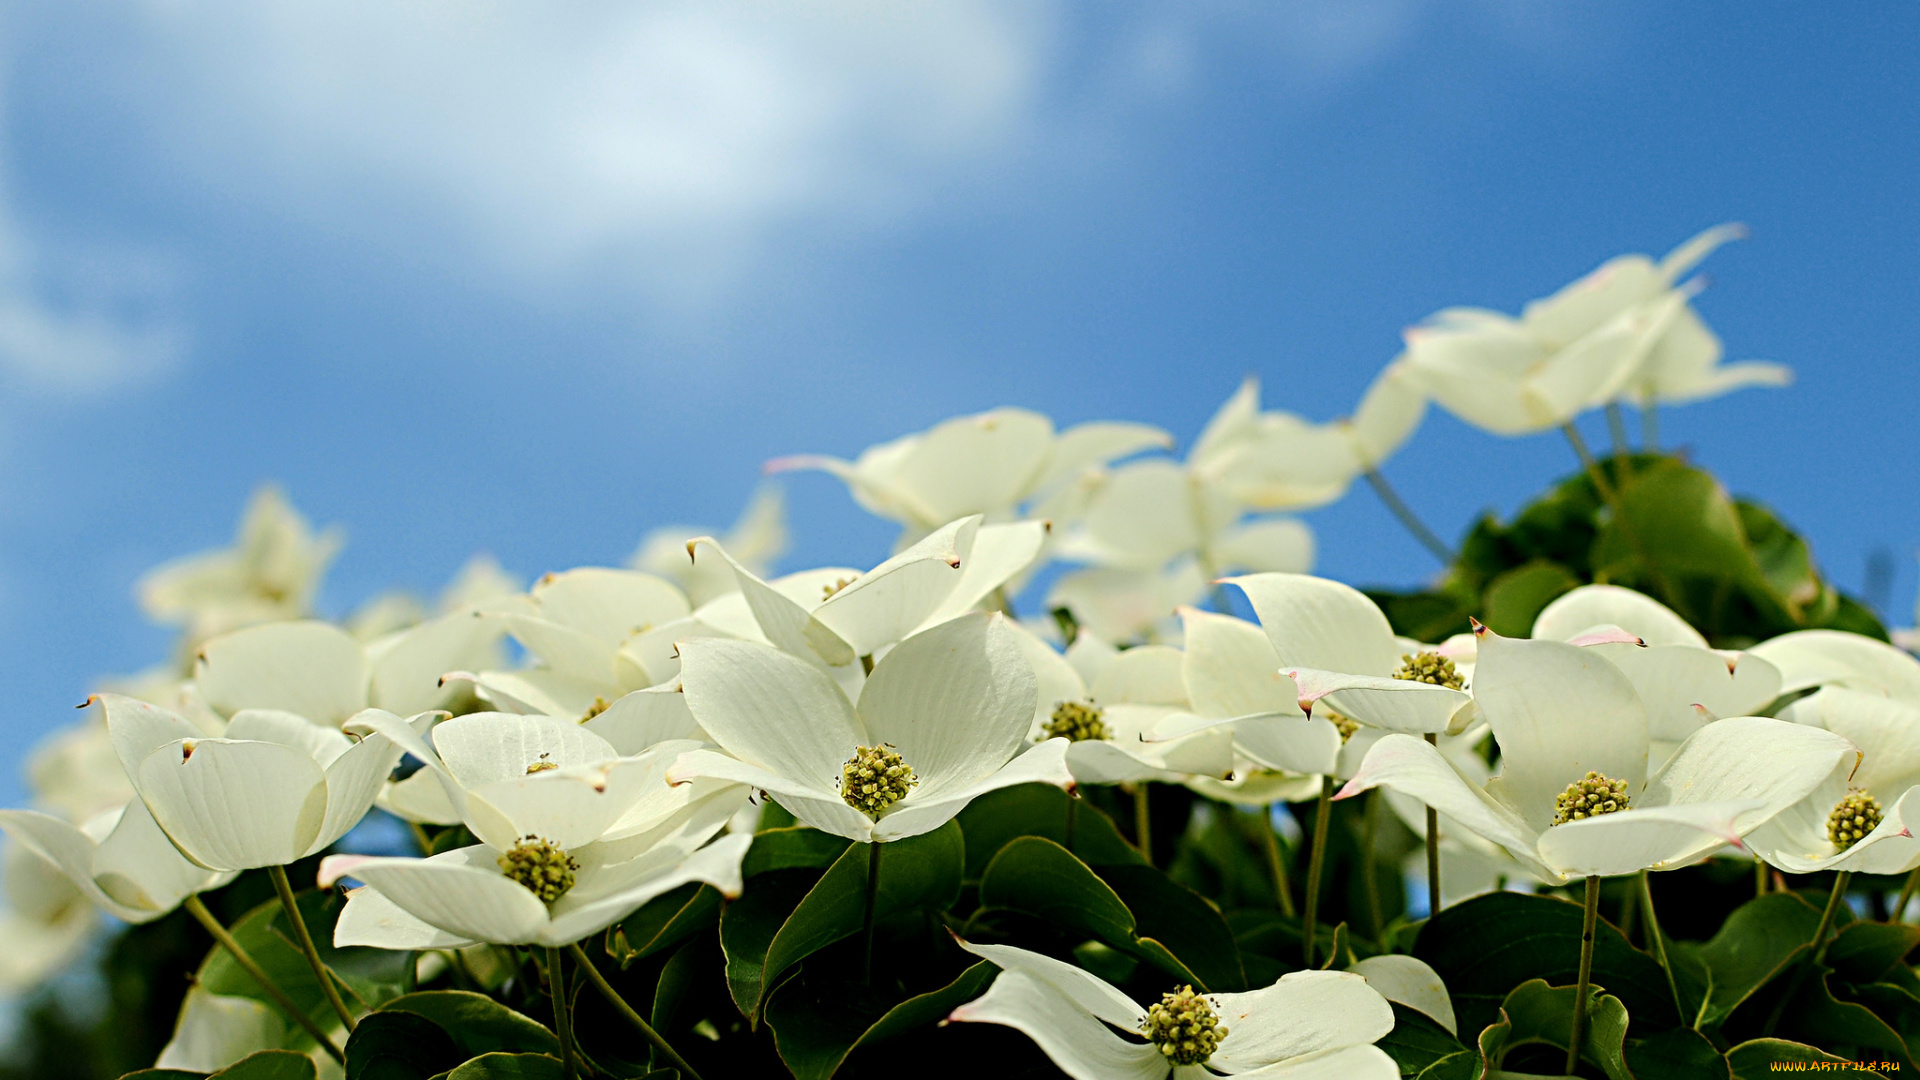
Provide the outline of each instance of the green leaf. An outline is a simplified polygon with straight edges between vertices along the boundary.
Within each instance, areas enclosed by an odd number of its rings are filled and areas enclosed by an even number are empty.
[[[1847,1060],[1827,1053],[1813,1046],[1782,1039],[1764,1038],[1744,1042],[1730,1049],[1725,1056],[1735,1080],[1771,1080],[1779,1074],[1772,1066],[1776,1063],[1802,1062],[1807,1063],[1833,1063]],[[1843,1075],[1864,1076],[1883,1075],[1872,1071],[1862,1073],[1849,1070]]]
[[[1529,637],[1536,617],[1551,601],[1583,583],[1560,563],[1543,560],[1535,560],[1513,569],[1505,571],[1488,583],[1482,599],[1480,619],[1496,633],[1514,637]]]
[[[117,1080],[205,1080],[207,1074],[203,1073],[172,1069],[150,1068],[124,1074]]]
[[[1828,945],[1823,962],[1832,967],[1840,978],[1853,983],[1876,983],[1920,943],[1920,927],[1895,923],[1856,922],[1842,928]]]
[[[1571,985],[1577,982],[1583,907],[1555,897],[1499,892],[1476,897],[1442,911],[1422,926],[1411,952],[1436,970],[1451,992],[1462,1031],[1476,1031],[1496,1021],[1500,1004],[1513,989],[1529,979],[1543,979],[1554,985]],[[1639,1021],[1654,1029],[1680,1024],[1664,972],[1653,958],[1633,947],[1612,924],[1603,919],[1597,924],[1592,982],[1607,987]]]
[[[763,990],[763,974],[769,946],[787,919],[820,876],[802,869],[764,873],[736,900],[728,904],[721,918],[719,938],[725,958],[725,973],[730,995],[743,1016],[756,1024]]]
[[[325,1031],[339,1022],[317,981],[304,953],[275,924],[284,925],[284,914],[276,898],[255,906],[227,929],[273,982]],[[224,948],[216,945],[207,953],[195,976],[195,982],[212,994],[251,998],[279,1014],[280,1008]],[[327,916],[323,927],[308,923],[317,940],[323,932],[331,940],[333,919]],[[303,917],[308,914],[309,902],[302,902]],[[325,913],[316,907],[311,913],[316,918]],[[303,1033],[297,1037],[310,1044]]]
[[[1565,1051],[1571,1034],[1576,996],[1576,986],[1552,986],[1536,978],[1520,985],[1502,1002],[1499,1020],[1482,1031],[1478,1041],[1484,1067],[1490,1074],[1500,1070],[1507,1054],[1521,1045],[1544,1044]],[[1625,1063],[1623,1043],[1628,1024],[1627,1010],[1617,998],[1603,993],[1598,985],[1589,987],[1587,1024],[1581,1047],[1580,1059],[1600,1068],[1610,1080],[1634,1080]]]
[[[1201,979],[1212,992],[1240,992],[1247,989],[1247,981],[1237,943],[1221,913],[1201,895],[1177,883],[1163,873],[1146,865],[1113,865],[1099,868],[1096,873],[1113,889],[1134,917],[1136,934],[1159,941]]]
[[[538,1054],[489,1053],[474,1058],[432,1080],[563,1080],[565,1075],[562,1063],[557,1057]]]
[[[1629,1042],[1625,1050],[1626,1063],[1636,1080],[1732,1080],[1729,1067],[1724,1057],[1704,1035],[1687,1028],[1675,1028],[1650,1037]]]
[[[954,820],[931,832],[878,845],[852,844],[829,868],[781,926],[768,947],[762,977],[761,1002],[786,969],[820,949],[860,932],[864,926],[869,864],[876,849],[879,856],[878,884],[874,916],[876,921],[898,913],[920,910],[943,910],[952,905],[960,891],[965,849],[961,826]]]
[[[1915,1056],[1916,1049],[1920,1049],[1920,996],[1903,987],[1883,982],[1851,987],[1848,992],[1851,999],[1868,1008],[1880,1019],[1900,1035],[1906,1045],[1909,1057]]]
[[[1719,578],[1747,576],[1764,581],[1747,547],[1746,535],[1732,501],[1717,480],[1710,474],[1671,460],[1637,473],[1619,492],[1626,521],[1609,521],[1601,527],[1591,559],[1596,574],[1618,567],[1623,576],[1632,576],[1635,567],[1650,566],[1662,572],[1694,574]]]
[[[1391,1003],[1395,1022],[1392,1030],[1375,1043],[1398,1063],[1402,1076],[1416,1076],[1442,1060],[1469,1052],[1458,1038],[1424,1014],[1399,1003]]]
[[[700,961],[707,959],[706,950],[701,947],[707,942],[694,941],[682,946],[664,965],[655,988],[649,1019],[656,1031],[670,1031],[677,1027],[676,1019],[681,1006],[689,1004],[692,997],[692,990],[698,977]]]
[[[286,1050],[262,1050],[246,1057],[222,1070],[212,1074],[209,1080],[314,1080],[317,1074],[315,1063],[303,1054]]]
[[[1851,1049],[1856,1060],[1872,1058],[1897,1062],[1900,1068],[1910,1074],[1920,1068],[1910,1053],[1905,1038],[1864,1004],[1836,999],[1829,986],[1825,968],[1821,967],[1792,984],[1796,992],[1783,1010],[1777,1033],[1783,1037],[1796,1038],[1839,1051]]]
[[[1771,893],[1743,904],[1730,915],[1713,938],[1693,952],[1711,973],[1711,987],[1701,1022],[1707,1026],[1719,1024],[1760,989],[1794,965],[1806,952],[1822,913],[1793,893]]]
[[[1057,843],[1038,837],[1021,837],[1003,847],[987,866],[980,883],[980,903],[984,909],[1003,909],[1028,914],[1076,936],[1095,938],[1114,948],[1152,964],[1175,977],[1210,991],[1204,979],[1185,965],[1158,940],[1137,935],[1134,916],[1117,893],[1088,866]]]
[[[420,1015],[404,1011],[372,1013],[362,1018],[345,1046],[345,1080],[420,1080],[454,1068],[471,1055],[462,1051],[444,1028]]]
[[[459,990],[420,991],[394,999],[382,1006],[382,1013],[405,1012],[425,1018],[444,1030],[463,1054],[471,1056],[497,1052],[558,1053],[558,1040],[546,1026],[483,995]]]
[[[852,843],[848,839],[805,826],[790,826],[782,828],[766,829],[756,833],[742,867],[743,876],[750,877],[772,870],[799,868],[825,869],[833,864]]]
[[[723,895],[712,886],[701,883],[689,883],[654,899],[618,924],[608,943],[608,952],[625,968],[636,960],[676,946],[695,934],[717,924],[723,905]]]
[[[996,966],[982,961],[971,966],[945,987],[906,999],[874,1018],[872,1011],[855,1008],[846,996],[832,992],[824,996],[810,992],[806,982],[794,979],[783,985],[768,1003],[766,1021],[774,1033],[778,1053],[798,1080],[825,1080],[834,1075],[854,1050],[939,1022],[959,1006],[982,995],[998,973]]]
[[[1085,800],[1078,799],[1049,784],[1033,783],[997,790],[972,801],[958,816],[966,839],[965,878],[970,881],[979,880],[993,857],[1007,844],[1023,836],[1038,836],[1067,848],[1070,806],[1073,830],[1071,852],[1091,865],[1145,864],[1137,850],[1122,837],[1110,819]]]

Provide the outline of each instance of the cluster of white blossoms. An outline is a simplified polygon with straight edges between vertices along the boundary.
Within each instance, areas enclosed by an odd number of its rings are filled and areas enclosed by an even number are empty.
[[[127,923],[152,920],[251,869],[275,868],[330,850],[374,809],[423,827],[464,826],[473,843],[417,857],[329,854],[318,881],[348,886],[333,943],[421,952],[490,944],[555,950],[602,932],[657,896],[692,881],[737,898],[760,807],[770,799],[805,827],[877,846],[936,831],[984,794],[1015,785],[1185,785],[1204,798],[1254,806],[1383,790],[1411,828],[1436,840],[1461,885],[1498,874],[1547,884],[1678,867],[1741,846],[1781,869],[1901,872],[1920,865],[1906,816],[1920,812],[1920,663],[1894,647],[1840,631],[1805,631],[1726,653],[1653,598],[1606,584],[1575,588],[1542,611],[1529,639],[1476,630],[1433,644],[1398,638],[1375,603],[1349,586],[1312,576],[1314,537],[1287,513],[1331,503],[1363,476],[1390,497],[1378,470],[1417,428],[1430,401],[1496,434],[1563,426],[1590,408],[1686,401],[1786,376],[1771,364],[1720,365],[1720,344],[1692,309],[1688,270],[1737,230],[1717,228],[1659,260],[1626,256],[1512,316],[1450,308],[1415,329],[1348,418],[1322,424],[1261,408],[1257,383],[1242,385],[1180,458],[1168,433],[1139,423],[1089,423],[1059,431],[1044,415],[1010,408],[956,418],[846,459],[794,456],[770,468],[828,470],[868,509],[903,526],[896,554],[869,568],[834,566],[769,576],[786,538],[778,495],[764,493],[727,537],[674,528],[648,537],[628,565],[550,572],[524,590],[488,561],[468,566],[436,606],[387,597],[336,623],[314,618],[313,600],[338,538],[315,532],[272,491],[255,499],[233,548],[162,567],[139,588],[149,613],[184,629],[177,661],[94,694],[79,724],[49,739],[31,763],[35,808],[5,811],[8,942],[0,974],[24,986],[71,960],[97,908]],[[1248,993],[1206,993],[1178,984],[1144,1005],[1081,967],[1019,947],[965,941],[1002,973],[950,1019],[1017,1027],[1073,1077],[1399,1075],[1377,1042],[1395,1023],[1388,998],[1451,1025],[1452,1008],[1432,972],[1407,956],[1295,973]],[[190,1005],[164,1066],[214,1069],[251,1050],[223,1011]],[[1057,560],[1040,612],[1017,618],[1013,599]],[[1229,588],[1244,596],[1258,621],[1231,614]]]

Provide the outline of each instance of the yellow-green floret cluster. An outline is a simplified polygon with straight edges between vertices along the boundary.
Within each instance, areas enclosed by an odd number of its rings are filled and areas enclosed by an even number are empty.
[[[1881,823],[1883,816],[1881,806],[1875,797],[1863,791],[1851,791],[1831,810],[1827,823],[1827,836],[1839,851],[1845,851],[1862,840]]]
[[[841,787],[842,797],[849,805],[875,819],[890,806],[904,798],[917,783],[913,768],[889,745],[857,748],[855,754],[844,764]]]
[[[1063,737],[1075,742],[1090,740],[1102,740],[1108,738],[1108,731],[1103,719],[1104,711],[1093,705],[1072,701],[1063,701],[1057,705],[1044,729],[1046,738]]]
[[[1464,679],[1457,670],[1453,661],[1432,651],[1424,651],[1416,654],[1403,654],[1401,667],[1393,673],[1393,677],[1401,680],[1422,682],[1458,690],[1463,689]]]
[[[1569,785],[1565,791],[1556,798],[1554,826],[1627,809],[1630,801],[1625,781],[1612,779],[1590,770],[1583,778]]]
[[[1334,725],[1339,734],[1343,746],[1359,728],[1358,722],[1340,713],[1328,709],[1320,710],[1321,714]]]
[[[832,583],[822,585],[823,601],[832,597],[852,584],[856,580],[857,576],[839,578]]]
[[[523,838],[518,845],[498,857],[497,862],[504,875],[534,893],[543,903],[551,905],[573,887],[579,864],[561,848],[548,841],[530,835]]]
[[[583,714],[580,719],[581,724],[591,720],[603,713],[610,707],[610,703],[602,696],[596,696],[594,702]]]
[[[1209,1060],[1229,1031],[1220,1024],[1211,1004],[1188,984],[1175,991],[1163,994],[1161,1001],[1149,1008],[1144,1031],[1146,1038],[1157,1047],[1170,1064],[1178,1066],[1199,1065]]]

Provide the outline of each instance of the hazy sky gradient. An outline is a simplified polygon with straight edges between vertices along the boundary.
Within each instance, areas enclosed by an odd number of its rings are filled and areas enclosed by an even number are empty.
[[[1667,439],[1807,532],[1833,578],[1858,589],[1870,551],[1895,554],[1894,621],[1910,620],[1920,505],[1912,496],[1920,271],[1920,8],[1807,6],[1361,2],[1317,5],[677,5],[312,5],[24,2],[0,17],[0,639],[19,676],[8,724],[26,740],[65,722],[96,677],[160,660],[169,636],[141,622],[130,585],[157,561],[224,542],[250,489],[273,479],[317,522],[344,525],[350,541],[322,598],[334,614],[391,585],[432,592],[477,549],[522,574],[623,559],[649,526],[732,521],[767,457],[806,450],[845,454],[957,413],[1017,403],[1060,419],[1147,419],[1188,440],[1247,372],[1264,378],[1267,403],[1323,420],[1346,412],[1410,323],[1448,304],[1517,309],[1619,252],[1664,250],[1721,220],[1749,222],[1754,238],[1716,253],[1699,307],[1736,358],[1788,362],[1800,382],[1663,414]],[[1443,535],[1455,536],[1483,509],[1508,510],[1574,463],[1558,438],[1495,440],[1437,414],[1386,471]],[[1363,489],[1313,515],[1324,573],[1358,583],[1415,584],[1435,568]],[[877,561],[893,537],[828,479],[789,477],[796,544],[787,566]]]

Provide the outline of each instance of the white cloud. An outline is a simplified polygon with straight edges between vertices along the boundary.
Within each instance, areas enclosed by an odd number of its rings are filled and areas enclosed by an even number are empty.
[[[141,9],[135,59],[120,92],[146,112],[155,142],[198,179],[235,197],[373,236],[437,262],[481,259],[531,281],[616,275],[666,299],[701,295],[751,266],[763,249],[791,229],[882,225],[937,200],[948,177],[1017,146],[1043,92],[1052,21],[1044,5],[982,3],[314,4],[302,0],[268,0],[246,4],[155,3]]]

